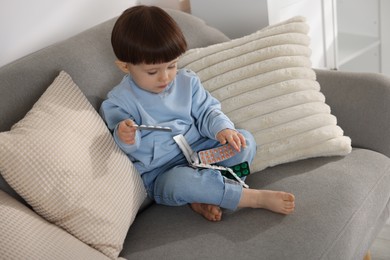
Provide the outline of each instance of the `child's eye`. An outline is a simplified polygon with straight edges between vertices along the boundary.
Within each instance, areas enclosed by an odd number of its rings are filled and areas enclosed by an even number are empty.
[[[156,71],[148,71],[148,73],[147,71],[148,75],[154,75],[158,72]]]
[[[171,65],[167,68],[169,69],[173,69],[176,68],[176,63]]]

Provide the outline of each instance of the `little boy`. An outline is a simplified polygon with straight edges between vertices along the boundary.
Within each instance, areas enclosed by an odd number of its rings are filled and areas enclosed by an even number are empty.
[[[178,59],[187,49],[186,41],[179,27],[167,13],[158,7],[148,6],[136,6],[126,10],[118,19],[113,29],[111,40],[114,52],[118,59],[117,66],[126,74],[121,83],[114,88],[102,104],[100,112],[112,133],[117,144],[128,156],[140,173],[148,194],[156,203],[174,206],[189,204],[193,210],[211,221],[220,221],[222,214],[221,208],[234,210],[238,207],[265,208],[279,213],[288,214],[294,211],[294,196],[289,193],[276,191],[245,189],[237,182],[224,178],[218,170],[194,168],[190,166],[172,136],[183,135],[193,150],[199,151],[216,147],[228,143],[237,151],[236,155],[219,163],[226,168],[245,161],[251,163],[256,153],[256,144],[252,135],[244,130],[236,130],[233,124],[221,110],[220,102],[214,98],[205,90],[196,74],[186,69],[177,70]],[[172,128],[172,132],[139,130],[134,125],[155,125]]]

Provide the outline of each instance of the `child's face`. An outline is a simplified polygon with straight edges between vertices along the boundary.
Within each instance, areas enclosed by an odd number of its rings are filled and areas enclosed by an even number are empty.
[[[177,66],[178,58],[167,63],[155,64],[143,64],[145,63],[134,65],[129,63],[121,64],[116,64],[124,71],[130,73],[133,79],[139,87],[147,91],[154,93],[161,93],[175,77],[177,72]]]

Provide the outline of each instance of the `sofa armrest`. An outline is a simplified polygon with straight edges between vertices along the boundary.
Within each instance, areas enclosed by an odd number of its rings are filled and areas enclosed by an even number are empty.
[[[109,260],[106,256],[77,239],[62,229],[48,222],[27,207],[4,192],[0,190],[0,255],[2,259],[78,259],[82,260],[89,259],[100,259]]]
[[[384,154],[390,158],[390,136],[389,132],[390,126],[390,78],[382,74],[370,73],[343,72],[339,71],[316,70],[317,78],[321,86],[321,90],[326,97],[326,102],[331,107],[332,113],[338,118],[338,123],[343,129],[346,135],[352,138],[352,146],[363,148],[370,149]]]

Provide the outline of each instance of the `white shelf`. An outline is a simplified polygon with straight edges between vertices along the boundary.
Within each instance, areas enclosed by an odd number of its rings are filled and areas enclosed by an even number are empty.
[[[380,39],[376,37],[344,33],[339,32],[338,37],[338,48],[339,66],[343,65],[354,59],[368,51],[380,45]]]
[[[380,51],[379,50],[380,46],[371,49],[358,56],[350,61],[346,63],[345,63],[339,67],[339,70],[343,71],[360,72],[373,72],[375,73],[380,72],[381,69],[379,55]]]

